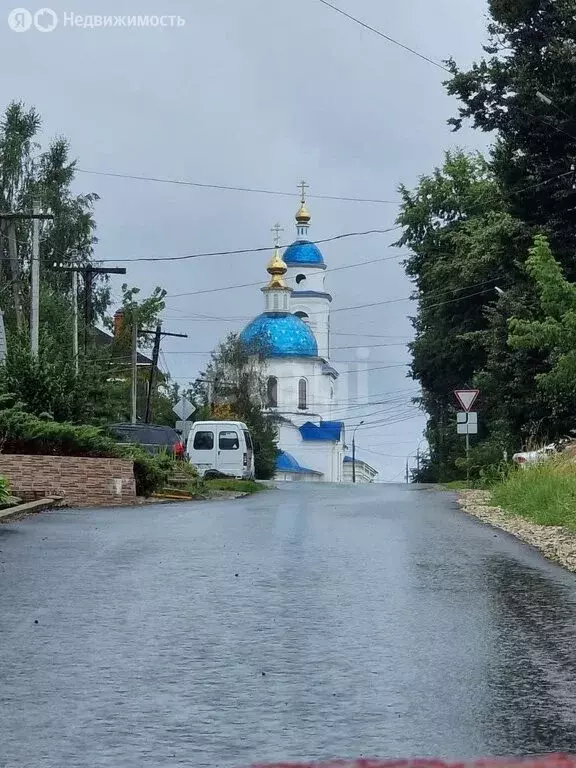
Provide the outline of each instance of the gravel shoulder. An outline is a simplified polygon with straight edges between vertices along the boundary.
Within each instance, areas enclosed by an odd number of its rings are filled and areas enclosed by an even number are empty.
[[[469,490],[459,491],[459,503],[464,512],[474,516],[484,522],[509,533],[536,548],[550,560],[559,564],[571,571],[576,573],[576,533],[567,528],[556,526],[541,526],[530,522],[521,517],[505,513],[502,509],[490,505],[490,495],[489,491]]]

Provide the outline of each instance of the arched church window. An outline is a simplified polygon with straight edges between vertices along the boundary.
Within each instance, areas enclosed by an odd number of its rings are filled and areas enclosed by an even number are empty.
[[[295,313],[295,316],[298,317],[303,320],[308,320],[309,318],[308,314],[307,313],[302,311],[299,311]]]
[[[298,285],[304,281],[306,280],[306,275],[302,274],[298,274],[295,279],[295,280]]]
[[[304,379],[300,379],[298,387],[298,408],[301,410],[307,410],[307,381]]]
[[[277,407],[278,403],[278,382],[276,378],[272,376],[267,379],[267,403],[268,407]]]

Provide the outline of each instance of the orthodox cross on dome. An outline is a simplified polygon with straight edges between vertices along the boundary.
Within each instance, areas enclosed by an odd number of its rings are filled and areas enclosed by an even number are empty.
[[[280,234],[285,231],[284,230],[278,222],[271,230],[274,236],[274,244],[276,248],[278,248],[280,244]]]
[[[306,206],[306,192],[309,186],[304,180],[298,185],[301,192],[301,205],[296,215],[297,229],[297,234],[300,236],[304,236],[307,234],[311,218],[310,214]]]

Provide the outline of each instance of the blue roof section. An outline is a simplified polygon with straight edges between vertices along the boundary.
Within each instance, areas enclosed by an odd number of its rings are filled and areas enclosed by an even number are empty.
[[[297,240],[287,248],[284,254],[283,259],[287,266],[305,265],[325,267],[324,260],[321,252],[315,244],[306,240]]]
[[[310,474],[321,475],[322,473],[308,468],[302,467],[294,457],[289,452],[281,452],[276,460],[276,470],[279,471],[290,472],[298,474]]]
[[[246,326],[240,335],[241,342],[248,351],[252,349],[259,352],[268,357],[318,357],[318,347],[316,339],[310,327],[301,318],[289,313],[265,313],[258,316]]]
[[[337,421],[323,421],[318,425],[311,422],[307,422],[300,427],[299,430],[304,441],[327,441],[338,442],[341,438],[344,426],[343,422]]]

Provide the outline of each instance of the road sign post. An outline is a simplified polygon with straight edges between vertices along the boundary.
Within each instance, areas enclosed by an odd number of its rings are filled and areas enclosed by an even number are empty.
[[[457,430],[458,434],[464,435],[466,440],[466,460],[467,482],[469,482],[470,472],[470,463],[469,459],[470,449],[470,434],[478,434],[478,413],[472,412],[472,408],[480,393],[478,389],[464,389],[454,391],[454,394],[464,411],[457,414]]]
[[[476,389],[471,390],[458,390],[454,391],[454,395],[462,407],[465,412],[470,412],[480,393],[480,391]]]
[[[177,415],[179,419],[185,421],[189,419],[194,413],[196,409],[194,405],[183,395],[178,402],[173,408],[173,412]]]
[[[183,395],[178,402],[173,408],[173,411],[178,417],[175,428],[181,435],[184,443],[186,443],[192,427],[192,423],[188,419],[193,415],[197,408]]]
[[[459,412],[457,415],[457,432],[461,435],[465,435],[466,441],[466,457],[467,481],[469,481],[469,468],[470,464],[469,460],[470,446],[470,434],[478,434],[478,416],[477,412]]]

